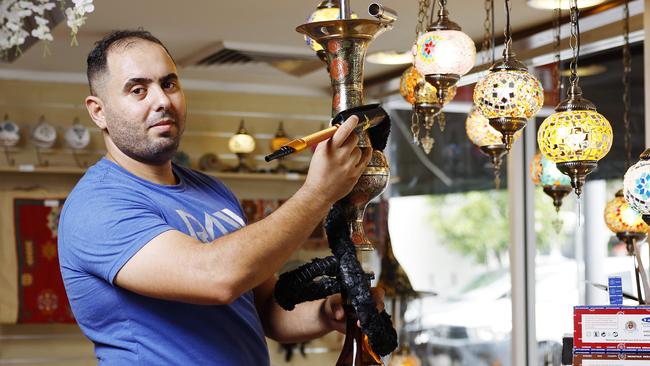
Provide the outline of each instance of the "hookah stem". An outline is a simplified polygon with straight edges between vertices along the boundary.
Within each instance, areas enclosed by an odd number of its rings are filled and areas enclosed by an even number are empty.
[[[341,0],[340,5],[341,5],[340,10],[340,19],[349,19],[351,18],[351,14],[350,1],[348,0]]]

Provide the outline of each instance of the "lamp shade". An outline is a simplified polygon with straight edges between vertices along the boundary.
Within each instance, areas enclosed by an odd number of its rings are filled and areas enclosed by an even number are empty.
[[[471,38],[459,30],[434,30],[423,34],[419,37],[412,50],[414,57],[414,64],[418,71],[424,75],[437,74],[452,74],[461,76],[467,73],[474,65],[476,57],[476,52],[475,45]]]
[[[538,186],[570,186],[571,182],[569,177],[561,172],[556,166],[554,162],[551,161],[540,153],[537,153],[531,162],[530,169],[531,177],[534,184]]]
[[[496,145],[502,144],[502,134],[491,126],[487,118],[484,117],[474,105],[468,115],[465,126],[467,135],[471,142],[478,147]],[[519,131],[515,133],[514,138],[516,139],[520,137],[523,131]]]
[[[646,233],[648,229],[647,225],[643,220],[641,214],[637,211],[625,200],[623,190],[620,190],[612,200],[607,203],[604,214],[605,223],[612,232],[617,233]]]
[[[650,148],[642,154],[641,160],[628,169],[624,177],[624,186],[623,191],[625,199],[632,208],[643,215],[650,215],[650,160],[646,159],[650,152]]]
[[[544,95],[542,86],[538,79],[526,71],[520,70],[498,70],[489,72],[485,77],[478,81],[474,89],[473,100],[482,115],[489,119],[508,117],[528,119],[535,115],[543,105],[544,99]]]
[[[405,100],[412,105],[416,103],[422,103],[437,104],[437,91],[435,87],[429,83],[426,82],[423,75],[419,73],[415,67],[412,66],[404,71],[400,80],[400,93]],[[454,85],[448,89],[448,90],[443,101],[443,105],[451,101],[456,96],[457,87]],[[418,90],[417,95],[415,88],[419,83],[421,86]]]
[[[553,162],[558,163],[577,161],[597,161],[603,158],[610,150],[613,138],[612,129],[608,121],[600,114],[594,110],[569,110],[555,113],[545,119],[538,132],[538,142],[541,152]]]
[[[254,152],[256,145],[254,138],[247,131],[244,126],[244,122],[241,120],[240,126],[236,134],[231,137],[228,145],[229,149],[232,153],[239,154],[244,154]]]

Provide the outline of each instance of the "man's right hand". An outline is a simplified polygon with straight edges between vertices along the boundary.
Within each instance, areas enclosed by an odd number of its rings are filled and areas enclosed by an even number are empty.
[[[319,144],[316,149],[311,161],[306,181],[303,187],[315,198],[325,200],[330,204],[344,197],[350,192],[371,159],[372,153],[371,147],[361,149],[357,145],[359,139],[354,130],[358,123],[358,118],[351,115],[338,129],[332,138]]]

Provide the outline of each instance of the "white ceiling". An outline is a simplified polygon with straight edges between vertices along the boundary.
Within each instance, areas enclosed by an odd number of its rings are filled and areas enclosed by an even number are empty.
[[[95,41],[112,30],[142,27],[160,38],[178,61],[218,41],[235,42],[254,48],[274,49],[297,54],[311,54],[311,50],[305,45],[301,35],[294,28],[303,23],[318,3],[318,0],[239,0],[235,1],[161,0],[95,0],[95,10],[88,18],[77,37],[80,46],[70,47],[69,30],[63,22],[52,31],[55,39],[48,47],[52,54],[43,58],[43,43],[36,44],[11,64],[0,64],[0,76],[6,78],[16,75],[73,82],[85,80],[85,58]],[[257,91],[277,91],[302,94],[327,93],[330,81],[322,70],[299,77],[291,76],[263,63],[204,68],[192,67],[180,69],[181,77],[196,87]],[[403,51],[409,49],[414,40],[418,0],[384,0],[381,4],[396,10],[400,16],[393,29],[385,33],[371,44],[369,51],[392,50]],[[483,36],[484,1],[480,0],[448,0],[450,18],[455,21],[479,44]],[[512,28],[514,32],[552,21],[552,11],[534,9],[527,6],[524,0],[512,0]],[[501,35],[505,24],[504,0],[495,0],[497,34]],[[391,70],[396,66],[370,65],[366,66],[366,77],[373,77]],[[367,6],[372,2],[351,0],[352,9],[361,17],[367,17]]]

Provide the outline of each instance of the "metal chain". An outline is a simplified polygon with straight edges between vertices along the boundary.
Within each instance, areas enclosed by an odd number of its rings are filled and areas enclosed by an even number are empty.
[[[555,85],[555,89],[559,99],[561,99],[561,91],[562,87],[561,78],[561,59],[560,55],[561,47],[561,0],[557,0],[557,6],[554,10],[553,20],[554,40],[554,46],[553,46],[555,53],[555,66],[552,71],[553,75],[552,74]]]
[[[580,43],[580,36],[578,19],[579,17],[579,10],[577,6],[577,0],[571,0],[570,14],[571,30],[571,35],[569,44],[572,50],[573,56],[570,64],[571,74],[570,81],[572,85],[578,83],[579,78],[577,74],[577,65],[579,57]]]
[[[437,1],[433,1],[433,2],[431,5],[430,13],[429,18],[429,23],[431,23],[431,25],[434,21],[436,5]]]
[[[512,42],[511,29],[510,24],[510,20],[511,4],[509,0],[505,0],[506,20],[506,25],[504,33],[505,39],[505,46],[506,50],[509,50]]]
[[[431,0],[419,0],[419,4],[418,21],[416,25],[416,38],[425,31],[426,27],[427,27],[426,23],[427,19],[427,12],[430,5]]]
[[[481,48],[481,50],[483,53],[482,64],[487,64],[489,60],[489,56],[488,53],[492,46],[491,41],[491,28],[490,30],[491,22],[491,0],[485,0],[484,5],[485,12],[484,27],[484,36]]]
[[[630,141],[631,137],[630,126],[630,95],[630,85],[631,61],[629,41],[629,11],[628,0],[625,0],[624,5],[624,28],[623,35],[624,39],[623,52],[623,75],[622,80],[624,88],[623,97],[623,107],[624,105],[623,121],[625,134],[624,135],[624,139],[626,155],[625,160],[625,172],[630,167],[631,157],[631,148]]]

